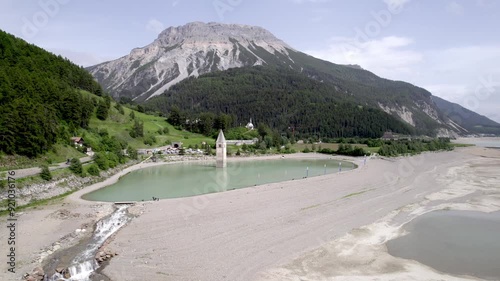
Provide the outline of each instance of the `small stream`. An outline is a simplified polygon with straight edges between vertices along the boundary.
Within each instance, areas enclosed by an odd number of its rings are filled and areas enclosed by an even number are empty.
[[[124,205],[119,207],[109,216],[97,222],[94,233],[83,250],[73,258],[68,268],[68,270],[71,276],[69,279],[65,279],[62,274],[56,273],[43,281],[57,281],[61,280],[74,281],[90,281],[92,273],[94,273],[99,267],[99,266],[94,257],[101,245],[113,234],[131,220],[131,216],[128,214],[127,210],[129,206]]]

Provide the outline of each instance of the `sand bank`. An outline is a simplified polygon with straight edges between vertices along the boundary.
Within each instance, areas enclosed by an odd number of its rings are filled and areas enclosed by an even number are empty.
[[[298,280],[336,280],[341,277],[354,279],[365,274],[370,281],[376,274],[406,272],[411,269],[398,262],[383,264],[370,270],[347,261],[346,270],[329,271],[328,263],[330,259],[322,260],[323,254],[317,256],[309,254],[328,245],[335,247],[337,241],[353,230],[376,222],[380,226],[389,225],[390,232],[378,226],[385,236],[379,237],[364,229],[358,230],[366,235],[366,241],[379,245],[391,237],[408,218],[400,215],[399,209],[416,216],[426,210],[419,210],[424,202],[436,202],[426,197],[443,192],[442,201],[452,186],[443,185],[442,178],[450,169],[467,165],[473,161],[492,160],[466,153],[462,150],[456,152],[428,153],[416,157],[393,159],[372,159],[366,166],[348,173],[270,184],[222,193],[143,204],[142,214],[120,232],[111,244],[116,249],[122,249],[123,253],[111,261],[103,272],[114,280],[133,280],[139,278],[150,280]],[[379,252],[374,252],[371,259],[362,259],[361,265],[368,264],[379,256]],[[430,276],[442,276],[426,269],[426,276],[418,280],[429,280]],[[350,251],[348,246],[338,259],[348,260]],[[461,197],[457,196],[452,199],[459,203]],[[396,221],[394,225],[388,223],[389,219]],[[304,267],[308,263],[318,266]],[[353,257],[357,256],[353,248]]]

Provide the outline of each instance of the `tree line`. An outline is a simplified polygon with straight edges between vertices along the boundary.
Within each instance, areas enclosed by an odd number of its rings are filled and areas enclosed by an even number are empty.
[[[405,140],[389,141],[381,146],[378,152],[381,156],[386,156],[390,157],[408,154],[414,155],[426,151],[453,150],[453,146],[448,138],[437,138],[439,139],[427,140],[421,140],[417,139],[413,140]]]

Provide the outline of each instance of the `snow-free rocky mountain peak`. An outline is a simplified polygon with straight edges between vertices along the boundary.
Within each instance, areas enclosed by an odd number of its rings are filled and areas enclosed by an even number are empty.
[[[226,70],[231,68],[267,64],[265,56],[279,57],[283,58],[283,63],[293,63],[288,54],[292,48],[265,29],[258,27],[245,25],[195,22],[176,27],[170,27],[162,32],[154,42],[142,48],[136,48],[128,55],[113,61],[103,63],[89,68],[89,70],[106,89],[115,97],[124,96],[140,100],[144,100],[161,94],[171,86],[191,76],[196,76],[216,70]]]

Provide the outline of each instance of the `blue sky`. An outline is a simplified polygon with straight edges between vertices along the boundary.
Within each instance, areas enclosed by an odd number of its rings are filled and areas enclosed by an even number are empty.
[[[500,33],[497,29],[500,25],[500,0],[377,0],[352,1],[344,0],[153,0],[149,1],[45,0],[22,1],[14,0],[0,0],[0,28],[44,48],[67,57],[77,63],[86,66],[127,55],[134,47],[141,47],[151,43],[162,29],[194,21],[236,23],[262,26],[296,49],[335,63],[348,64],[358,64],[380,76],[391,79],[407,81],[430,90],[434,94],[455,102],[500,122]]]

